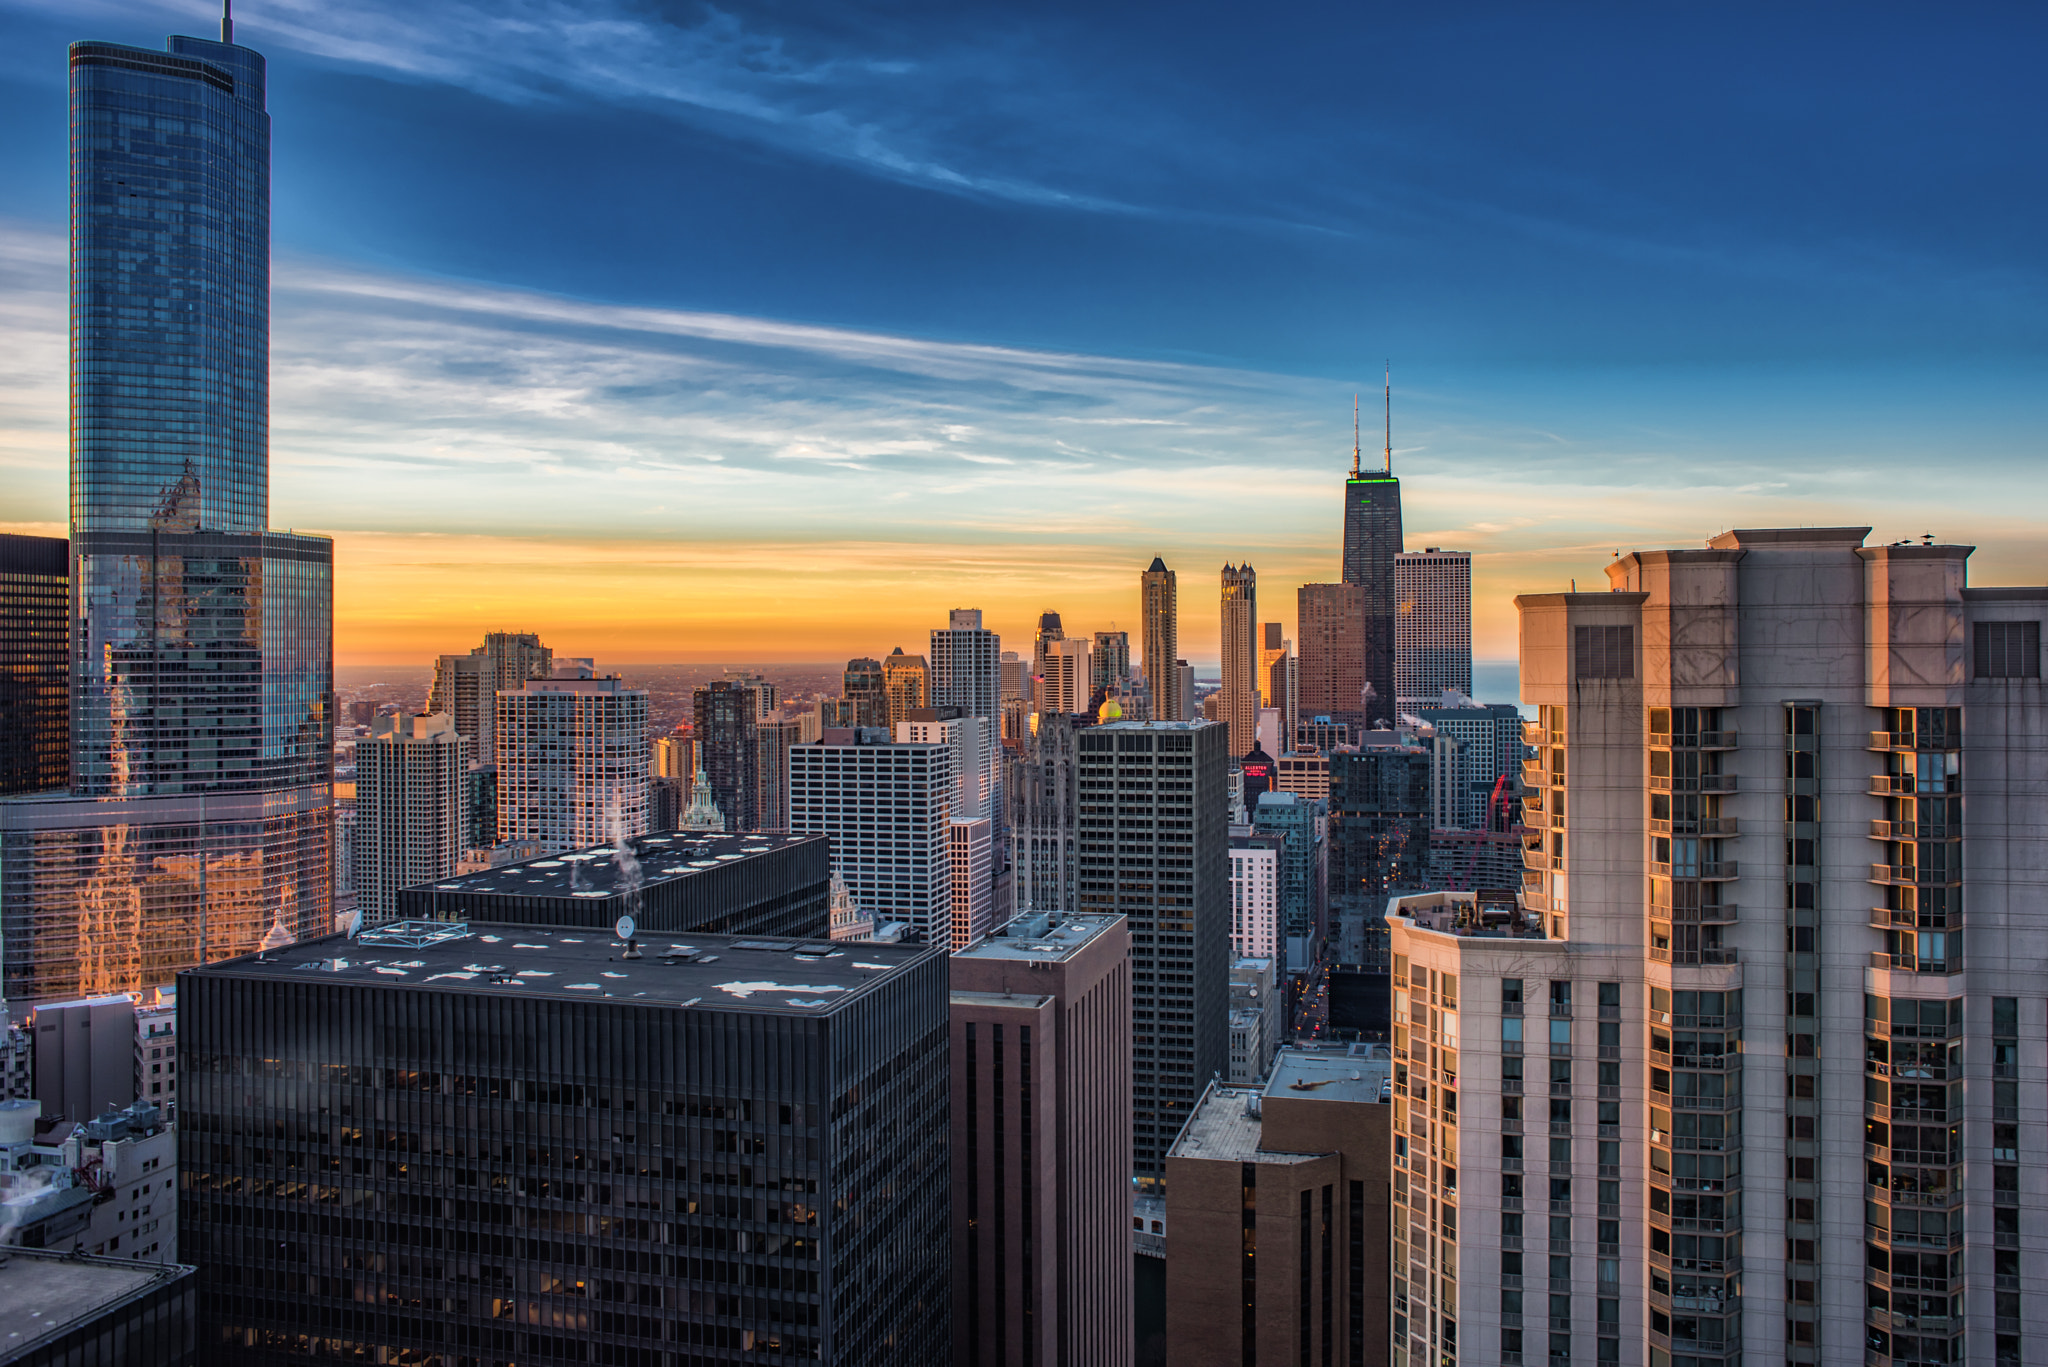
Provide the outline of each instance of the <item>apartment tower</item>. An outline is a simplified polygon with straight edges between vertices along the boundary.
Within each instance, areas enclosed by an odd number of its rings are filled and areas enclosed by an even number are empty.
[[[644,833],[647,828],[648,767],[646,691],[626,688],[618,676],[527,680],[520,689],[499,692],[496,725],[499,758],[497,805],[499,842],[532,840],[551,853]]]
[[[998,635],[983,626],[980,609],[952,609],[947,627],[931,631],[930,653],[932,707],[957,706],[969,714],[988,719],[994,728],[1000,725],[1002,689],[1001,678],[1002,652]]]
[[[1157,555],[1141,576],[1141,624],[1144,672],[1151,695],[1152,717],[1157,720],[1176,721],[1184,719],[1186,702],[1182,696],[1178,649],[1176,576]]]
[[[899,645],[884,660],[882,666],[885,692],[887,700],[887,723],[892,729],[910,713],[931,708],[931,673],[928,661],[921,655],[907,655]]]
[[[552,677],[553,652],[533,633],[487,632],[482,644],[465,655],[438,656],[426,711],[450,716],[456,732],[469,740],[474,763],[495,764],[496,695],[500,690],[518,690],[527,679]]]
[[[378,716],[371,737],[356,746],[356,812],[352,843],[354,886],[365,924],[375,924],[396,916],[398,890],[454,876],[466,845],[466,779],[471,744],[444,714]]]
[[[2020,1158],[2040,1151],[2048,1004],[2039,970],[2048,924],[2039,903],[2048,792],[2040,645],[2048,588],[1969,588],[1966,545],[1864,545],[1867,528],[1732,530],[1699,549],[1633,552],[1610,565],[1611,592],[1521,597],[1523,696],[1539,707],[1528,774],[1529,901],[1561,948],[1542,969],[1550,1001],[1577,1013],[1599,991],[1600,1133],[1580,1130],[1582,1096],[1582,1034],[1551,1021],[1552,1107],[1571,1096],[1569,1151],[1552,1154],[1550,1218],[1571,1251],[1552,1255],[1551,1343],[1593,1360],[1834,1363],[2020,1362],[2039,1355],[2048,1317],[2033,1269],[2048,1252],[2048,1177]],[[1507,1184],[1485,1144],[1464,1144],[1468,1286],[1500,1276],[1490,1244]],[[1509,1329],[1489,1299],[1465,1297],[1459,1336],[1473,1362],[1504,1356]],[[1557,1169],[1563,1160],[1600,1167],[1596,1203]],[[1505,1001],[1502,981],[1466,981],[1467,1003]]]
[[[1364,699],[1366,685],[1364,633],[1366,593],[1358,584],[1303,584],[1298,591],[1299,656],[1295,747],[1304,749],[1300,729],[1313,719],[1322,718],[1345,727],[1347,736],[1363,732],[1368,711]]]
[[[1259,652],[1255,571],[1251,565],[1234,566],[1226,564],[1221,573],[1221,719],[1229,729],[1228,744],[1233,760],[1240,759],[1255,747],[1259,704],[1258,666]]]
[[[702,786],[708,802],[720,813],[723,831],[738,833],[753,829],[758,813],[760,747],[758,698],[753,690],[729,680],[717,680],[698,688],[693,695],[693,731],[699,772],[709,780]],[[693,790],[692,807],[695,811],[700,800]]]
[[[1428,548],[1421,552],[1397,554],[1394,567],[1397,602],[1395,634],[1395,690],[1399,709],[1405,713],[1442,706],[1445,689],[1470,697],[1472,689],[1471,605],[1471,553]]]
[[[1299,676],[1292,642],[1283,637],[1283,624],[1276,622],[1263,623],[1258,678],[1264,708],[1277,712],[1279,720],[1279,740],[1273,756],[1276,760],[1297,747],[1296,730],[1299,713]]]

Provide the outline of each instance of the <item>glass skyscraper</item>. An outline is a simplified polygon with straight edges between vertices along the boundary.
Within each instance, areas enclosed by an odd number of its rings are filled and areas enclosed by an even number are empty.
[[[127,989],[166,979],[179,967],[252,950],[274,922],[297,935],[327,928],[332,882],[332,547],[328,539],[268,531],[269,128],[262,56],[230,42],[173,36],[162,51],[90,41],[70,49],[72,157],[71,786],[69,796],[0,803],[0,995],[25,1000]]]
[[[1364,712],[1369,726],[1391,725],[1396,717],[1395,655],[1398,600],[1395,577],[1395,557],[1404,550],[1399,481],[1391,472],[1361,472],[1355,465],[1345,485],[1342,561],[1342,582],[1359,586],[1364,590],[1363,651]]]

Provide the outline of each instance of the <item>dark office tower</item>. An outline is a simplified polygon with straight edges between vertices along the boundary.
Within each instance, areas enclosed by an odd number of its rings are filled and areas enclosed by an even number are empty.
[[[888,702],[885,678],[881,662],[872,658],[863,657],[849,660],[843,675],[843,692],[835,714],[824,719],[826,725],[845,727],[888,727]]]
[[[1370,973],[1387,973],[1387,930],[1384,917],[1390,889],[1426,887],[1429,834],[1430,752],[1421,746],[1398,743],[1340,750],[1330,755],[1328,839],[1330,914],[1335,935]]]
[[[1006,787],[1010,803],[1009,825],[1015,904],[1019,914],[1073,911],[1076,905],[1078,801],[1075,717],[1052,712],[1041,717],[1038,727],[1024,742],[1024,755],[1012,761]]]
[[[668,1364],[741,1362],[940,1363],[950,1354],[947,962],[939,949],[866,943],[841,953],[831,946],[693,935],[686,947],[648,938],[645,959],[624,959],[611,936],[522,925],[392,923],[350,942],[334,937],[190,971],[180,977],[182,1253],[201,1265],[201,1334],[209,1364],[272,1367],[321,1355],[356,1361]]]
[[[1365,590],[1352,583],[1302,585],[1298,592],[1299,670],[1297,686],[1299,723],[1304,724],[1320,716],[1349,726],[1352,735],[1364,729],[1366,712],[1362,699],[1365,685],[1363,640],[1365,605]]]
[[[737,833],[753,829],[758,809],[759,774],[758,699],[754,689],[722,679],[695,690],[693,721],[700,769],[708,776],[711,799],[725,819],[724,831]],[[875,676],[879,688],[879,667]]]
[[[0,796],[63,789],[69,779],[69,546],[65,539],[0,534]]]
[[[1129,1367],[1134,1353],[1128,1149],[1131,1091],[1129,934],[1122,916],[1022,917],[951,958],[951,1034],[953,1363],[1010,1363],[1025,1367]]]
[[[1123,914],[1129,918],[1133,944],[1133,1176],[1142,1187],[1156,1190],[1164,1176],[1164,1157],[1210,1077],[1228,1068],[1229,971],[1232,958],[1227,728],[1216,723],[1118,722],[1085,730],[1077,738],[1080,803],[1078,910],[1085,915]]]
[[[70,797],[7,805],[0,813],[0,995],[28,1000],[130,989],[167,979],[179,967],[254,949],[274,924],[287,934],[316,934],[330,924],[332,883],[332,546],[328,539],[267,531],[269,131],[262,56],[229,43],[173,36],[165,52],[90,41],[70,49],[72,157],[71,516],[73,575]]]
[[[1395,562],[1404,549],[1399,481],[1391,472],[1390,428],[1383,472],[1361,470],[1355,445],[1354,465],[1345,485],[1342,563],[1342,581],[1363,589],[1361,660],[1368,724],[1390,723],[1396,716],[1395,664],[1398,603]]]

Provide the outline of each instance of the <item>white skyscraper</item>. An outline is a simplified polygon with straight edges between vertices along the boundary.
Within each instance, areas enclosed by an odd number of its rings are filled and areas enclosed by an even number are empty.
[[[1280,865],[1284,853],[1285,837],[1279,834],[1232,834],[1230,841],[1230,863],[1232,914],[1233,955],[1275,958],[1279,942],[1278,919]]]
[[[398,890],[454,875],[463,852],[465,827],[465,775],[470,759],[470,742],[455,731],[451,717],[437,713],[413,716],[381,716],[375,719],[372,736],[356,744],[356,802],[351,854],[356,903],[368,925],[393,918]]]
[[[994,929],[992,875],[994,856],[993,821],[984,817],[973,819],[952,819],[948,824],[952,885],[951,929],[950,942],[953,951],[963,949]]]
[[[794,746],[789,750],[791,831],[830,835],[832,867],[861,911],[877,923],[906,922],[930,943],[950,944],[953,928],[952,803],[956,787],[953,746],[948,743],[853,743],[831,740]]]
[[[526,681],[521,688],[497,694],[498,840],[535,840],[549,853],[645,833],[648,780],[647,693],[627,687],[615,676],[603,678],[559,678]]]
[[[1442,705],[1442,694],[1447,688],[1468,696],[1472,688],[1471,601],[1471,553],[1430,548],[1424,551],[1398,554],[1393,561],[1398,614],[1395,620],[1395,686],[1399,710],[1406,712]]]
[[[1530,1362],[1892,1364],[2027,1362],[2048,1333],[2048,1295],[2030,1272],[2048,1258],[2048,1180],[2035,1162],[2048,1095],[2045,1055],[2048,857],[2048,702],[2041,685],[2048,588],[1967,587],[1967,545],[1864,545],[1865,527],[1731,530],[1701,548],[1634,552],[1608,565],[1611,591],[1522,596],[1520,687],[1537,710],[1525,778],[1527,916],[1490,921],[1483,906],[1390,911],[1397,1075],[1393,1359]]]
[[[1085,638],[1051,640],[1045,643],[1045,656],[1040,677],[1037,703],[1040,715],[1051,713],[1079,714],[1089,712],[1091,680],[1090,661],[1091,641]]]
[[[1001,651],[999,635],[983,627],[979,609],[955,609],[950,612],[948,627],[932,630],[930,648],[931,705],[935,707],[959,706],[971,714],[989,719],[993,727],[999,727],[1001,716]]]

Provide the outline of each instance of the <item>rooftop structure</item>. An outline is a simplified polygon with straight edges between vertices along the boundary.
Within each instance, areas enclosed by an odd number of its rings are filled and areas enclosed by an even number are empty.
[[[154,1367],[186,1367],[196,1361],[195,1268],[176,1264],[137,1263],[114,1257],[67,1256],[58,1252],[9,1248],[0,1254],[0,1304],[7,1312],[0,1324],[0,1361],[12,1367],[40,1367],[74,1363],[150,1364]]]
[[[826,937],[829,933],[829,871],[826,840],[812,835],[725,834],[682,831],[632,837],[624,843],[593,846],[539,859],[488,869],[400,892],[399,914],[413,920],[489,920],[531,925],[570,926],[607,930],[629,912],[647,933],[707,931]]]

